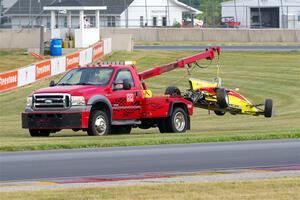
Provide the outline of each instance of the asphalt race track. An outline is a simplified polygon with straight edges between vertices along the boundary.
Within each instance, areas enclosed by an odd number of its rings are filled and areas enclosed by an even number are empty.
[[[278,52],[285,51],[300,51],[300,45],[282,46],[234,46],[222,46],[221,44],[222,51],[274,51],[280,51]],[[207,48],[209,46],[200,45],[202,46],[173,46],[153,45],[136,45],[135,47],[134,45],[134,50],[153,50],[158,51],[156,50],[175,51],[197,51],[202,50]],[[217,45],[210,45],[213,46],[219,46]]]
[[[4,153],[0,153],[0,170],[1,181],[21,181],[51,179],[58,178],[75,177],[92,176],[115,177],[119,175],[134,175],[140,173],[158,173],[199,171],[225,169],[248,168],[262,167],[281,166],[300,165],[300,139],[292,140],[255,141],[245,142],[214,143],[179,145],[169,145],[138,147],[105,148],[93,149],[62,150],[50,151],[16,152]]]

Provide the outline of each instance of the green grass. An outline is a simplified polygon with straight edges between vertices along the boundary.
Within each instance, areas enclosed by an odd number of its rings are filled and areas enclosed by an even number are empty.
[[[0,49],[0,73],[26,66],[32,63],[40,61],[36,58],[30,55],[29,55],[27,51],[23,49]]]
[[[239,92],[254,102],[261,103],[267,98],[273,98],[275,106],[276,117],[268,119],[263,117],[245,116],[239,115],[235,116],[228,114],[222,117],[211,115],[205,110],[196,109],[192,121],[192,130],[185,134],[159,134],[158,129],[141,130],[136,128],[131,135],[115,135],[104,137],[87,137],[85,132],[62,131],[47,138],[31,138],[26,130],[21,129],[21,122],[20,113],[23,111],[27,95],[34,90],[48,85],[50,79],[22,88],[13,91],[0,94],[0,151],[34,150],[45,149],[100,147],[143,145],[185,143],[248,140],[288,138],[300,138],[300,89],[300,52],[271,53],[273,52],[223,52],[221,58],[222,67],[220,76],[223,80],[223,86],[230,88],[240,88]],[[138,71],[169,62],[197,52],[148,52],[136,51],[132,53],[126,52],[117,52],[105,59],[110,61],[137,60]],[[154,94],[162,94],[168,85],[178,85],[182,91],[188,88],[188,72],[184,69],[179,69],[145,81],[149,88],[153,89]],[[194,69],[192,77],[211,80],[216,74],[216,66],[214,63],[206,69]],[[206,60],[201,64],[206,65]]]
[[[237,46],[241,45],[246,46],[250,46],[254,45],[263,46],[265,45],[276,46],[297,45],[300,45],[300,42],[226,42],[222,41],[218,42],[212,41],[135,41],[134,44],[137,45],[163,45],[161,46],[169,45],[173,45],[177,46],[184,45],[189,45],[193,46],[200,45],[220,45]]]
[[[65,189],[57,189],[33,191],[0,192],[1,197],[4,199],[45,199],[70,199],[74,200],[79,199],[113,199],[132,200],[139,199],[172,200],[197,200],[201,199],[206,200],[238,200],[243,199],[260,200],[291,199],[299,199],[300,195],[300,177],[295,177],[293,178],[279,178],[258,180],[238,181],[211,182],[209,183],[180,183],[152,184],[131,186],[104,187]]]

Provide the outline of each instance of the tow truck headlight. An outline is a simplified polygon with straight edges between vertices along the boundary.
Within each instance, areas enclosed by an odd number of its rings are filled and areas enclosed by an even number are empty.
[[[85,105],[85,100],[83,96],[72,96],[71,99],[72,106],[80,106]]]
[[[27,102],[26,103],[27,107],[31,107],[32,106],[32,102],[33,98],[31,97],[27,97]]]

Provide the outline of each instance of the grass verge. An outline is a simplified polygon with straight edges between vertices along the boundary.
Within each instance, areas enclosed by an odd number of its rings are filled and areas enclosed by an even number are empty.
[[[0,49],[0,73],[3,72],[16,69],[22,67],[23,67],[32,63],[37,62],[40,60],[36,58],[30,55],[29,55],[27,51],[23,49]]]
[[[223,80],[223,86],[230,88],[239,88],[239,92],[249,98],[255,103],[262,103],[266,97],[274,99],[276,117],[268,119],[263,117],[245,116],[227,114],[223,117],[215,116],[212,112],[209,116],[206,110],[196,109],[192,120],[192,130],[186,134],[159,134],[157,129],[142,130],[138,129],[134,130],[132,135],[115,135],[104,137],[87,137],[85,132],[63,131],[48,138],[31,138],[26,130],[21,129],[21,116],[26,100],[26,96],[34,90],[48,85],[50,80],[44,80],[35,84],[5,93],[0,93],[0,151],[38,150],[72,148],[128,146],[163,144],[227,141],[253,140],[291,138],[300,138],[300,125],[299,121],[300,115],[300,85],[299,74],[300,52],[223,52],[221,62],[222,66],[220,75]],[[131,53],[127,52],[117,52],[105,59],[111,61],[136,60],[140,71],[190,55],[197,52],[174,52],[164,51],[148,52],[136,51]],[[186,70],[181,69],[147,80],[147,84],[154,94],[163,94],[166,87],[172,85],[176,85],[184,92],[188,87],[188,74]],[[216,66],[214,62],[210,67],[201,70],[196,68],[192,73],[192,77],[209,80],[216,76]],[[201,65],[205,66],[209,63],[205,60]],[[61,76],[52,78],[58,80]]]
[[[158,184],[138,186],[127,186],[103,188],[62,189],[19,192],[0,192],[1,197],[4,199],[72,199],[74,200],[79,199],[113,199],[132,200],[136,199],[175,200],[191,200],[195,199],[216,200],[220,199],[225,200],[235,200],[246,199],[257,200],[296,199],[300,199],[300,177],[290,178],[270,179],[246,181],[225,182],[209,183],[185,183],[163,184]]]

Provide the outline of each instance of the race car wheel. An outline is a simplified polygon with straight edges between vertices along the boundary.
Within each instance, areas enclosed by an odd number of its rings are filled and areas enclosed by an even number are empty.
[[[272,99],[266,99],[265,102],[265,107],[264,116],[268,118],[272,117],[273,106],[273,102]]]
[[[217,95],[217,101],[218,105],[222,108],[227,108],[229,105],[229,98],[227,92],[225,88],[220,88],[216,91]]]
[[[47,130],[41,129],[40,130],[34,129],[29,129],[29,132],[32,137],[49,137],[51,130]]]
[[[111,127],[110,126],[108,117],[106,113],[100,110],[96,110],[92,111],[89,122],[89,126],[87,132],[89,136],[101,136],[108,135],[110,132]]]
[[[225,114],[225,112],[221,111],[215,110],[214,113],[219,116],[224,116]]]
[[[170,86],[166,89],[165,94],[165,95],[176,96],[181,96],[181,92],[179,88],[174,86]]]
[[[188,118],[187,114],[185,110],[179,107],[176,108],[175,107],[170,118],[169,119],[167,124],[170,126],[168,132],[177,133],[181,133],[186,132],[188,124]]]

